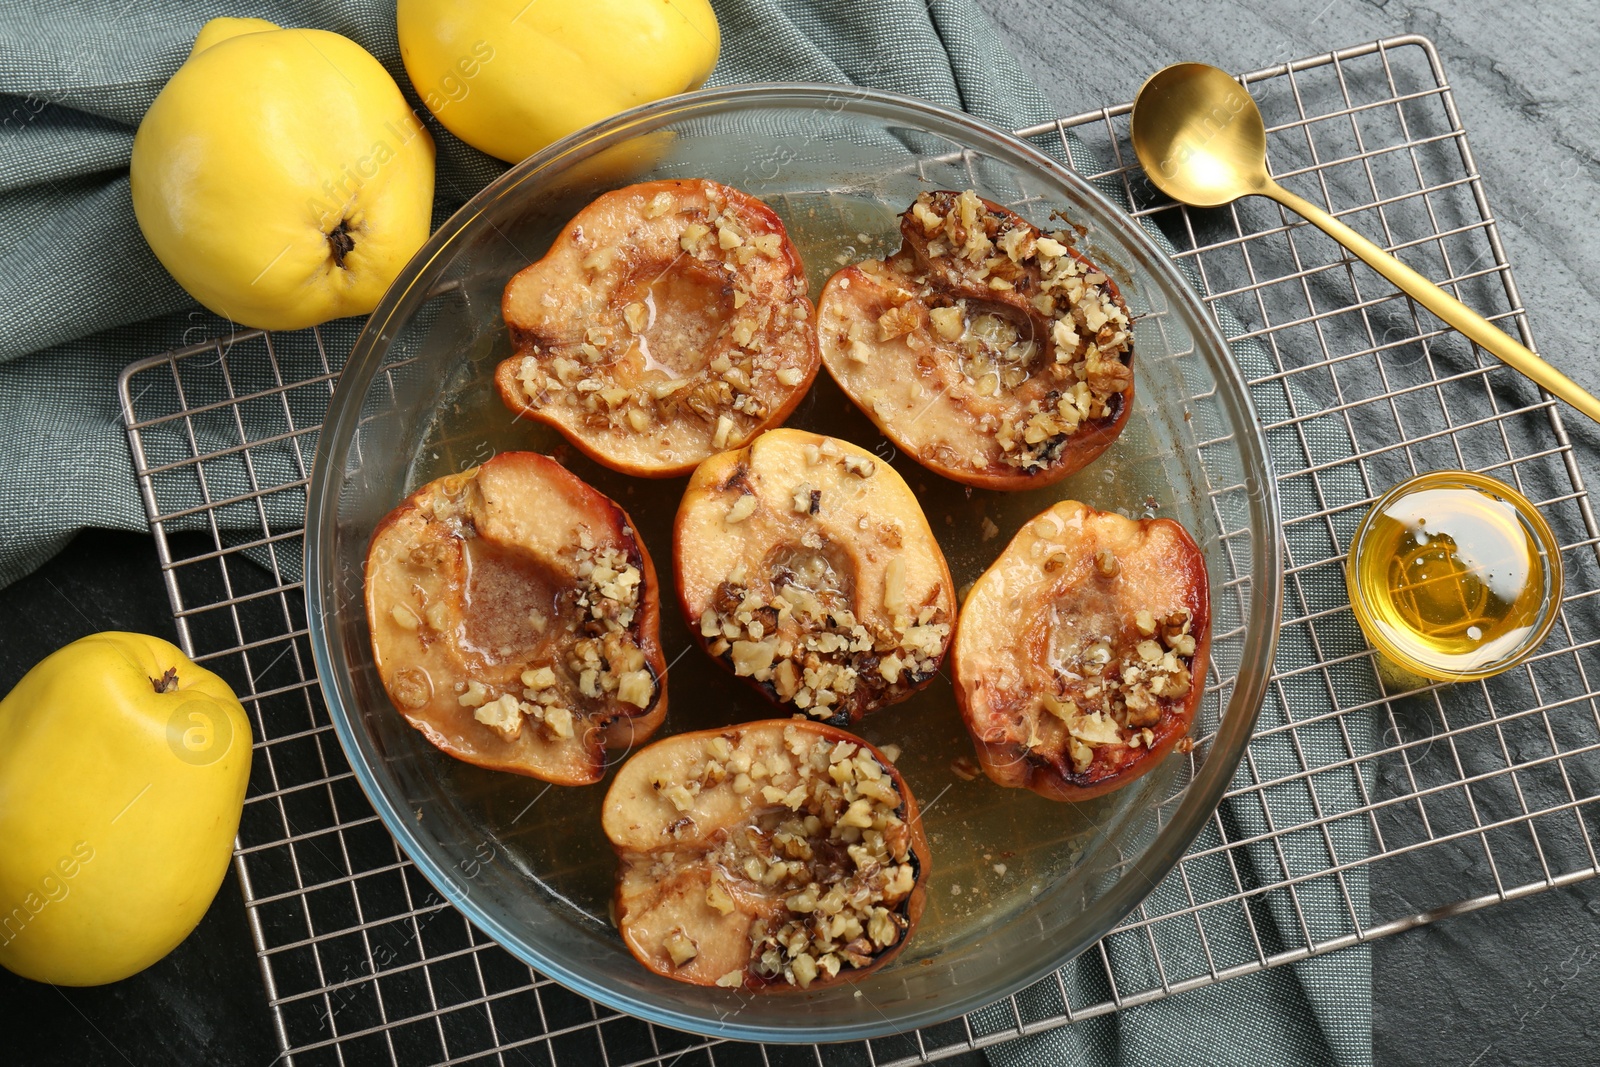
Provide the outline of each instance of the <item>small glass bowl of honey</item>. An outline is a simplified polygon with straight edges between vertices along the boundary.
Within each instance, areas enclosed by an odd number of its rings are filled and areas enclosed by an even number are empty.
[[[1562,583],[1560,548],[1546,520],[1524,496],[1496,479],[1470,472],[1446,470],[1425,473],[1394,486],[1373,505],[1354,534],[1346,571],[1350,601],[1363,632],[1388,664],[1427,680],[1468,681],[1487,677],[1515,666],[1541,645],[1559,611]]]

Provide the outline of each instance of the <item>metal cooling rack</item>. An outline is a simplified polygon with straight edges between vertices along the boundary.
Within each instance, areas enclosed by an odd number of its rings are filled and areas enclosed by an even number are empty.
[[[1320,677],[1329,703],[1265,731],[1286,733],[1334,719],[1346,740],[1344,757],[1300,757],[1292,773],[1263,775],[1248,758],[1228,796],[1247,799],[1294,786],[1312,792],[1306,818],[1250,839],[1216,824],[1150,900],[1098,947],[1104,982],[1071,986],[1054,976],[985,1013],[889,1039],[828,1048],[828,1061],[900,1064],[945,1060],[1014,1037],[1370,940],[1436,919],[1597,875],[1595,803],[1600,800],[1600,711],[1595,698],[1599,530],[1556,404],[1425,315],[1329,242],[1264,200],[1196,213],[1157,198],[1131,161],[1124,104],[1022,132],[1064,139],[1069,128],[1116,166],[1099,176],[1119,182],[1136,211],[1163,226],[1205,281],[1210,300],[1231,306],[1274,363],[1262,382],[1293,383],[1293,396],[1318,398],[1317,408],[1268,427],[1307,440],[1307,421],[1331,416],[1347,430],[1353,453],[1280,474],[1280,490],[1313,500],[1290,521],[1324,527],[1335,552],[1287,560],[1290,591],[1338,567],[1355,521],[1381,489],[1418,470],[1448,466],[1485,470],[1514,483],[1539,504],[1562,542],[1568,581],[1559,625],[1532,662],[1491,682],[1412,690],[1341,686],[1350,667],[1376,682],[1370,651],[1325,648],[1330,624],[1350,624],[1345,603],[1285,612],[1284,638],[1315,650],[1317,662],[1285,673]],[[330,727],[311,665],[300,576],[301,514],[316,435],[344,350],[329,331],[270,336],[251,332],[132,364],[120,382],[130,444],[185,651],[231,680],[252,715],[259,742],[235,857],[279,1042],[294,1063],[535,1062],[558,1064],[823,1063],[823,1051],[715,1042],[645,1024],[590,1003],[527,968],[471,927],[401,856],[357,786]],[[1410,35],[1297,61],[1242,77],[1267,116],[1273,172],[1534,344],[1438,55],[1428,40]],[[1112,973],[1106,943],[1191,923],[1204,949],[1197,962],[1160,957],[1142,984]],[[1309,832],[1329,841],[1320,865],[1247,888],[1237,873],[1251,847]],[[1355,770],[1361,805],[1327,814],[1315,800],[1318,775]],[[1196,894],[1189,864],[1226,856],[1236,889],[1214,897]],[[1354,856],[1335,848],[1328,827],[1356,821],[1372,847]],[[1351,895],[1357,874],[1388,890],[1388,915]],[[1286,898],[1299,922],[1268,927],[1263,907]],[[1366,490],[1351,502],[1325,488],[1353,476]],[[1359,727],[1381,737],[1369,750],[1351,742]],[[1225,927],[1250,933],[1227,944],[1208,932]]]

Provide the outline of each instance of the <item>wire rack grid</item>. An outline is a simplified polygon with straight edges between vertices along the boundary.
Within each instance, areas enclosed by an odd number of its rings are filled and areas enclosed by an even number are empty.
[[[1161,225],[1201,277],[1211,300],[1233,309],[1273,364],[1254,384],[1293,383],[1290,415],[1267,427],[1304,447],[1307,465],[1279,473],[1280,493],[1300,501],[1288,523],[1324,532],[1332,551],[1288,553],[1284,641],[1310,651],[1310,662],[1278,667],[1277,692],[1309,676],[1326,690],[1326,707],[1296,708],[1257,737],[1291,741],[1296,764],[1284,772],[1246,758],[1228,800],[1260,798],[1267,829],[1246,834],[1220,817],[1150,899],[1097,947],[1100,981],[1068,983],[1058,974],[982,1013],[888,1039],[827,1048],[827,1061],[881,1065],[927,1062],[1376,938],[1440,918],[1597,875],[1593,805],[1600,800],[1600,713],[1595,686],[1600,533],[1556,404],[1425,314],[1319,235],[1265,202],[1195,213],[1156,196],[1131,160],[1123,104],[1021,132],[1065,140],[1069,129],[1113,165],[1095,178],[1118,182],[1135,212]],[[278,335],[245,333],[134,363],[120,382],[130,445],[185,652],[230,679],[254,718],[257,756],[235,856],[278,1040],[292,1063],[823,1063],[823,1049],[722,1043],[645,1024],[595,1005],[535,973],[479,933],[411,867],[362,796],[333,734],[310,660],[300,567],[302,512],[316,436],[344,349],[330,330]],[[1296,61],[1240,78],[1267,115],[1272,172],[1532,344],[1531,334],[1439,57],[1428,40],[1411,35]],[[1515,484],[1538,504],[1560,539],[1568,578],[1559,622],[1538,655],[1517,670],[1480,684],[1413,687],[1380,673],[1367,646],[1350,647],[1349,605],[1306,595],[1313,578],[1339,572],[1355,521],[1385,487],[1414,472],[1443,466],[1483,470]],[[1138,981],[1112,967],[1119,938],[1147,941],[1156,965]],[[1327,811],[1317,789],[1326,774],[1354,772],[1357,804]],[[1199,934],[1193,959],[1163,958],[1155,933],[1179,922]],[[1309,791],[1304,818],[1274,822],[1265,798],[1290,787]],[[1335,723],[1344,753],[1308,755],[1300,731]],[[1232,879],[1220,894],[1198,889],[1193,864],[1224,859]],[[1319,460],[1310,427],[1331,422],[1347,435],[1349,448]],[[1391,889],[1382,915],[1368,908],[1366,882]],[[1310,868],[1296,839],[1322,842]],[[1278,859],[1261,875],[1260,845]],[[1353,669],[1370,684],[1344,685]]]

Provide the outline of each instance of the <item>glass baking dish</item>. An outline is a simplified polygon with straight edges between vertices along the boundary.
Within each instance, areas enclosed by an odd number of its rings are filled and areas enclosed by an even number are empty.
[[[571,136],[517,165],[478,194],[436,232],[387,293],[352,349],[331,402],[310,484],[306,550],[310,640],[333,723],[360,784],[408,857],[475,925],[533,967],[606,1006],[682,1030],[753,1040],[808,1043],[880,1036],[950,1019],[1023,988],[1103,937],[1163,879],[1211,815],[1244,750],[1271,671],[1283,589],[1278,514],[1265,444],[1239,369],[1203,303],[1133,219],[1037,147],[925,102],[852,87],[773,85],[703,91],[648,105]],[[772,715],[772,708],[693,647],[671,591],[671,522],[686,479],[647,481],[608,471],[563,445],[553,431],[514,419],[494,395],[492,370],[512,350],[498,308],[510,275],[541,256],[564,223],[598,194],[639,180],[713,178],[762,198],[782,216],[806,263],[813,296],[839,265],[898,247],[897,217],[922,189],[972,189],[1051,229],[1057,213],[1082,232],[1077,246],[1113,278],[1136,317],[1134,413],[1118,442],[1088,468],[1048,489],[1014,493],[964,490],[898,455],[823,373],[787,424],[851,439],[891,461],[916,491],[961,589],[979,575],[1026,520],[1060,498],[1182,522],[1206,553],[1213,604],[1213,657],[1189,755],[1175,755],[1127,788],[1086,804],[1059,804],[970,775],[971,750],[945,674],[912,700],[867,717],[857,729],[876,744],[900,746],[899,766],[922,806],[933,858],[927,911],[909,946],[892,964],[851,985],[759,995],[679,984],[650,973],[629,956],[608,920],[614,857],[600,829],[599,808],[607,784],[572,788],[473,767],[439,753],[392,708],[373,666],[362,595],[363,557],[376,522],[421,483],[516,448],[552,452],[631,512],[660,570],[671,712],[661,735]]]

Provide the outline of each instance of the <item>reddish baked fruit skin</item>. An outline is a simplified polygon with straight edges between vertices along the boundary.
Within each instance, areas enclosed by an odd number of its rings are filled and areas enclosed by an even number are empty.
[[[845,727],[871,712],[909,698],[933,679],[949,648],[956,612],[954,586],[945,558],[913,492],[886,461],[847,441],[782,427],[762,435],[745,448],[710,457],[691,476],[674,523],[674,565],[679,604],[692,635],[706,652],[783,709]]]
[[[620,506],[544,455],[515,451],[498,455],[477,468],[426,483],[387,515],[373,532],[365,567],[365,600],[376,668],[396,709],[437,748],[465,762],[567,785],[589,784],[603,777],[606,749],[624,749],[646,740],[663,721],[667,710],[666,665],[659,643],[660,596],[654,565],[630,518]]]
[[[901,219],[902,247],[890,259],[847,266],[831,277],[818,301],[818,336],[824,365],[841,388],[897,447],[937,474],[980,488],[1016,490],[1048,486],[1089,464],[1117,439],[1128,421],[1134,398],[1132,327],[1125,301],[1115,283],[1068,243],[1047,236],[1012,211],[971,193],[924,192]],[[950,235],[970,232],[955,222],[963,209],[974,216],[973,230],[987,234],[980,246],[954,243]],[[934,218],[945,228],[929,230]]]
[[[620,859],[613,913],[626,947],[651,972],[685,983],[756,992],[774,992],[796,987],[812,990],[859,979],[895,959],[914,931],[924,909],[930,852],[915,799],[900,774],[882,752],[861,738],[826,724],[795,719],[759,721],[668,737],[635,753],[617,774],[602,808],[603,827]],[[883,861],[853,855],[836,835],[856,808],[872,808],[855,776],[865,762],[875,766],[873,817],[884,827],[856,833],[857,849],[867,833],[878,832]],[[858,920],[834,936],[827,909],[876,889],[893,906],[842,907]],[[808,783],[808,795],[795,806],[763,795],[762,789],[789,790]],[[814,969],[777,942],[785,937],[802,937]],[[808,815],[818,820],[815,832],[794,829]],[[770,879],[771,863],[786,863],[788,870]],[[798,778],[800,765],[810,760],[811,778]],[[808,911],[790,908],[799,896]],[[779,753],[792,765],[778,770]],[[760,871],[745,869],[758,856]]]
[[[737,189],[703,179],[645,182],[604,194],[583,209],[558,235],[546,255],[514,276],[503,291],[502,314],[516,352],[498,365],[494,381],[504,404],[516,414],[553,426],[589,458],[626,474],[661,478],[686,474],[710,454],[743,445],[764,429],[781,423],[803,398],[821,364],[804,267],[778,215],[764,203]]]
[[[1066,500],[1029,521],[975,585],[965,601],[951,656],[957,701],[985,774],[1000,786],[1026,788],[1057,801],[1085,801],[1123,787],[1155,767],[1176,746],[1185,746],[1203,692],[1210,642],[1208,579],[1203,554],[1182,526],[1170,519],[1132,520]]]

